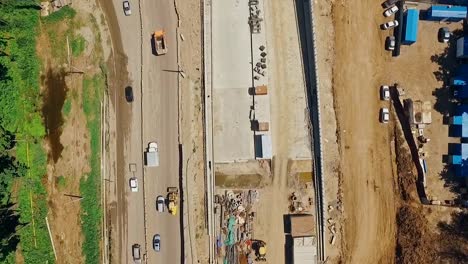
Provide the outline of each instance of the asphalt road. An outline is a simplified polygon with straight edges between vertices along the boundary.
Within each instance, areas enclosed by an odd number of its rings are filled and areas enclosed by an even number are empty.
[[[134,103],[126,103],[122,87],[115,97],[118,133],[118,150],[123,152],[118,163],[124,163],[123,171],[117,171],[117,216],[119,241],[114,241],[113,246],[119,245],[120,250],[114,250],[120,254],[118,259],[123,263],[133,263],[131,248],[133,244],[141,244],[142,254],[146,254],[148,263],[178,263],[181,257],[181,240],[179,215],[173,216],[168,213],[156,213],[155,200],[158,195],[167,196],[166,188],[170,186],[179,187],[178,121],[178,84],[176,34],[177,19],[173,1],[141,1],[141,21],[139,2],[130,0],[132,16],[124,16],[121,1],[113,1],[114,7],[122,41],[122,51],[128,58],[127,68],[129,75],[128,85],[133,86],[134,96]],[[149,141],[156,141],[159,147],[160,157],[160,166],[155,168],[144,168],[143,163],[143,153]],[[152,51],[151,36],[156,29],[165,29],[168,54],[161,56],[155,56]],[[139,180],[139,193],[131,193],[128,182],[132,175],[129,170],[129,163],[136,163],[137,171],[135,175]],[[152,239],[155,234],[161,234],[161,252],[155,252],[152,248]]]

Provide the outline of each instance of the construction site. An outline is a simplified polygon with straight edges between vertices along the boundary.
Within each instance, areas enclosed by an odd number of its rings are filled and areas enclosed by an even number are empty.
[[[315,186],[313,180],[312,141],[305,73],[303,65],[301,43],[303,39],[297,29],[302,21],[296,20],[296,4],[258,0],[241,1],[214,1],[210,7],[211,19],[209,25],[205,24],[211,42],[210,64],[207,75],[209,79],[205,100],[212,105],[212,110],[207,108],[207,125],[213,129],[206,134],[212,133],[212,153],[208,153],[207,160],[208,173],[213,173],[214,193],[213,209],[214,254],[218,262],[229,263],[302,263],[306,261],[316,261],[317,254]],[[302,232],[291,230],[292,224],[298,230]],[[301,221],[292,220],[304,216]],[[280,50],[287,45],[289,50]]]

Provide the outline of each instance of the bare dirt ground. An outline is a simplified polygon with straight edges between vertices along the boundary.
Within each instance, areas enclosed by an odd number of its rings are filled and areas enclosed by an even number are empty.
[[[254,235],[256,239],[264,240],[268,246],[268,252],[267,259],[268,263],[287,263],[285,256],[285,238],[283,216],[288,213],[288,197],[292,192],[294,181],[290,180],[300,172],[310,172],[312,161],[306,161],[308,166],[299,163],[295,164],[289,160],[295,156],[291,147],[298,135],[304,131],[308,120],[301,120],[303,131],[294,126],[294,119],[290,116],[296,116],[297,111],[306,111],[305,79],[302,62],[299,33],[297,27],[295,3],[291,1],[264,1],[266,23],[267,49],[270,55],[269,60],[269,88],[271,92],[270,103],[274,106],[271,110],[271,124],[273,143],[274,157],[272,161],[272,174],[267,185],[259,191],[259,198],[257,216],[254,223],[255,230]]]
[[[201,2],[196,0],[184,1],[176,0],[175,2],[179,17],[180,24],[179,31],[179,65],[186,75],[185,78],[180,78],[179,96],[180,100],[179,105],[180,117],[180,129],[183,152],[182,170],[185,181],[186,190],[184,197],[186,207],[184,213],[188,221],[188,225],[184,233],[187,235],[185,253],[187,263],[208,263],[208,234],[205,225],[205,197],[203,133],[202,97],[202,45],[201,41],[202,37],[201,30],[202,26],[201,15]]]
[[[340,181],[344,205],[343,252],[342,256],[345,263],[393,263],[394,257],[396,227],[395,222],[395,182],[392,170],[389,127],[378,123],[378,113],[381,106],[378,95],[378,89],[384,77],[384,72],[389,66],[383,63],[389,60],[389,54],[384,52],[383,45],[385,36],[378,27],[384,20],[380,3],[373,1],[335,1],[332,14],[335,34],[335,61],[333,71],[333,82],[335,101],[335,107],[338,123],[337,133],[339,141],[341,176]]]
[[[80,204],[78,199],[68,196],[73,195],[79,196],[80,179],[90,171],[89,164],[90,148],[88,131],[86,125],[86,119],[82,109],[82,74],[70,74],[65,76],[63,85],[67,87],[67,97],[69,101],[69,112],[64,114],[61,135],[59,139],[64,148],[56,161],[50,158],[47,170],[48,175],[49,213],[49,221],[57,255],[57,263],[84,263],[81,246],[83,239],[81,231]],[[92,2],[77,2],[72,6],[77,12],[74,22],[73,34],[82,36],[86,42],[86,46],[82,54],[77,57],[72,57],[73,66],[79,69],[85,70],[89,75],[100,71],[96,56],[103,56],[103,48],[100,42],[99,34],[103,35],[104,29],[100,29],[100,14]],[[47,25],[43,24],[37,47],[38,53],[46,66],[44,74],[50,72],[59,76],[61,71],[68,71],[68,67],[61,64],[63,58],[58,58],[53,56],[51,41],[46,33]],[[55,29],[56,35],[64,34],[67,29],[72,26],[63,24]],[[67,47],[54,47],[63,49],[63,54],[67,54]],[[94,23],[88,19],[91,15],[95,18]],[[48,149],[50,156],[52,151],[50,143]],[[104,53],[108,53],[105,48]]]

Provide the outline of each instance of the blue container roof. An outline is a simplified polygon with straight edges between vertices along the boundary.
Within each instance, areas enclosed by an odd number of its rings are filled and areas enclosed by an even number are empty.
[[[419,16],[419,10],[415,9],[408,9],[406,15],[404,39],[405,42],[415,42],[417,39],[418,28]]]
[[[459,120],[456,120],[460,123],[459,119],[461,118],[461,124],[457,125],[455,125],[455,129],[457,129],[457,134],[464,138],[468,138],[468,105],[461,105],[456,108],[454,118]]]
[[[451,163],[455,165],[458,165],[462,163],[462,159],[461,155],[452,155],[451,158]]]
[[[462,143],[456,145],[455,150],[454,148],[455,154],[453,158],[452,156],[452,161],[454,165],[456,177],[467,177],[468,175],[468,144],[464,143]]]
[[[453,117],[452,121],[452,125],[462,125],[463,120],[462,117],[463,116],[453,116],[452,119]]]
[[[466,18],[467,14],[467,7],[463,6],[459,6],[441,5],[432,5],[429,11],[429,16],[433,17],[450,18]]]
[[[452,83],[452,85],[459,86],[463,86],[468,85],[468,76],[466,75],[462,75],[460,76],[456,76],[451,79]]]

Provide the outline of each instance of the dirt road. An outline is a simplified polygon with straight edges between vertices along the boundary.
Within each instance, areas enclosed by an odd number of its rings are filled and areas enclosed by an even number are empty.
[[[336,3],[333,12],[335,31],[335,53],[334,82],[335,104],[338,123],[338,132],[341,157],[343,201],[345,214],[343,254],[345,263],[393,263],[395,246],[395,223],[394,182],[392,174],[392,165],[389,136],[389,126],[380,124],[378,120],[379,108],[387,105],[379,100],[378,88],[382,83],[386,66],[384,62],[390,59],[389,53],[385,52],[383,47],[385,35],[389,32],[382,32],[379,28],[379,24],[385,22],[379,2],[369,0],[365,1],[352,0]]]

